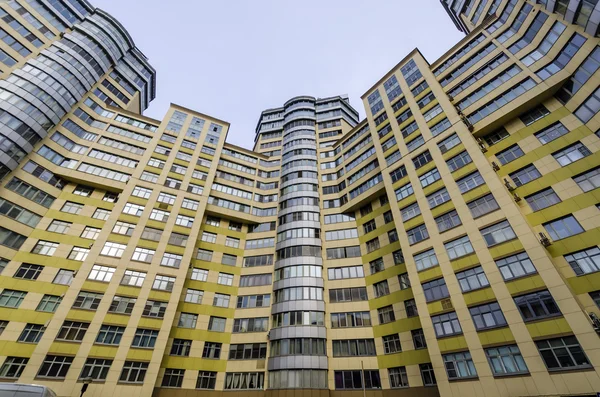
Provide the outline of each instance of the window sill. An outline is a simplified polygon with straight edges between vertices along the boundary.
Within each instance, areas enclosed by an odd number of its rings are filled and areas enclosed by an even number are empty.
[[[519,373],[499,374],[493,374],[493,377],[502,379],[503,378],[522,377],[528,377],[532,375],[528,372],[519,372]]]
[[[593,371],[595,370],[593,366],[592,365],[589,365],[585,366],[578,366],[574,367],[566,368],[548,369],[548,372],[552,374],[561,373],[567,373],[575,371]]]
[[[477,377],[479,376],[468,376],[470,377],[452,378],[448,378],[448,381],[451,382],[466,382],[480,379]]]
[[[523,320],[525,324],[530,324],[538,322],[546,321],[547,320],[556,318],[563,317],[563,315],[564,314],[561,313],[557,314],[541,317],[530,319],[529,320],[525,319]]]

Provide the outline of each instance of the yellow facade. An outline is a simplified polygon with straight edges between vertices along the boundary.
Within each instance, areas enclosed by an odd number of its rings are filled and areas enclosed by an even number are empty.
[[[68,1],[60,10],[38,1],[13,0],[0,6],[6,15],[0,25],[17,42],[1,41],[2,100],[0,164],[0,381],[44,384],[63,396],[79,396],[84,379],[92,381],[85,395],[179,396],[229,393],[339,395],[365,393],[371,396],[585,396],[600,391],[600,344],[598,340],[600,293],[600,146],[599,41],[581,21],[589,1],[538,5],[524,0],[443,2],[458,26],[469,34],[432,64],[415,49],[362,95],[367,117],[361,121],[345,96],[326,98],[299,96],[260,114],[253,151],[226,143],[229,123],[173,103],[162,121],[141,115],[154,95],[155,73],[118,22],[86,2]],[[24,35],[11,18],[31,32]]]

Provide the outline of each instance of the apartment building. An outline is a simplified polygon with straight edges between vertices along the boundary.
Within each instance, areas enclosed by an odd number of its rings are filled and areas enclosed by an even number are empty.
[[[600,346],[598,335],[600,308],[600,118],[600,50],[597,36],[600,7],[592,1],[442,0],[441,4],[466,37],[432,64],[416,48],[361,96],[367,117],[362,120],[346,95],[324,98],[300,96],[260,113],[253,150],[227,144],[228,122],[173,104],[161,121],[142,115],[155,94],[156,72],[121,23],[84,0],[12,0],[0,4],[0,109],[0,381],[45,384],[62,396],[79,396],[84,382],[90,382],[85,396],[215,396],[222,393],[399,396],[593,396],[600,388]]]

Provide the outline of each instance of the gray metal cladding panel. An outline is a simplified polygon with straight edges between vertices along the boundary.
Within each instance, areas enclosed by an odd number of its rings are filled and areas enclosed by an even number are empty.
[[[269,340],[285,339],[294,338],[319,338],[323,339],[326,338],[326,328],[322,326],[290,326],[286,327],[283,327],[271,329],[269,332]]]
[[[292,311],[325,311],[325,305],[324,301],[308,300],[298,300],[296,301],[291,301],[276,303],[272,305],[271,313],[276,313]]]
[[[320,222],[316,221],[294,221],[281,225],[280,224],[277,228],[277,232],[282,232],[290,229],[301,228],[313,228],[318,229],[322,228]]]
[[[268,359],[268,370],[297,369],[328,369],[326,356],[284,356],[282,357],[272,357]]]
[[[316,238],[294,238],[276,244],[276,250],[294,246],[316,246],[320,247],[322,244],[321,240]]]
[[[319,214],[320,210],[319,206],[305,205],[297,205],[299,206],[294,206],[283,209],[278,212],[277,216],[281,216],[286,215],[290,213],[297,212],[315,212]]]
[[[279,269],[283,267],[289,266],[300,265],[316,265],[321,266],[323,265],[323,261],[321,257],[300,256],[300,257],[289,258],[277,261],[275,263],[274,270]]]
[[[324,287],[324,282],[322,278],[304,277],[296,277],[294,278],[290,278],[277,281],[273,282],[273,289],[276,290],[284,288],[297,287],[304,287],[302,286],[311,287]]]

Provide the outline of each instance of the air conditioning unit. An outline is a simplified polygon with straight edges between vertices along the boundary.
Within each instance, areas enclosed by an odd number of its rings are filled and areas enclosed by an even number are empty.
[[[513,197],[514,201],[518,203],[519,202],[521,201],[521,197],[517,195],[518,194],[513,192]]]
[[[540,239],[540,243],[545,247],[549,247],[552,243],[550,239],[542,232],[539,232]]]
[[[167,203],[159,203],[159,206],[158,206],[160,209],[167,210],[169,206]]]
[[[498,170],[499,172],[500,168],[497,163],[493,161],[491,164],[492,164],[492,166],[493,170],[497,172]]]
[[[595,331],[599,334],[600,334],[600,318],[594,313],[588,313],[588,315],[591,321],[593,327]]]
[[[507,189],[511,192],[513,192],[515,189],[505,177],[504,180],[504,184]]]
[[[488,151],[487,147],[486,146],[484,141],[480,138],[476,138],[476,140],[479,146],[482,153],[484,153]]]

